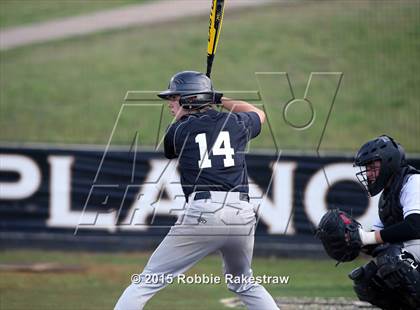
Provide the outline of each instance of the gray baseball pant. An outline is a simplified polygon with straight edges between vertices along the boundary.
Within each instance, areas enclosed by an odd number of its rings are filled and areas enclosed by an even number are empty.
[[[204,200],[194,200],[195,193],[191,194],[185,211],[152,255],[140,276],[142,279],[149,278],[154,274],[163,275],[170,275],[174,278],[185,272],[204,257],[216,251],[221,253],[223,260],[224,273],[239,276],[243,275],[247,277],[252,276],[251,264],[254,244],[255,216],[253,205],[239,199],[239,194],[232,192],[211,192],[211,198]],[[126,288],[115,306],[115,310],[138,310],[143,308],[148,300],[160,290],[169,285],[164,281],[156,281],[152,283],[148,282],[132,283]],[[227,284],[228,289],[236,293],[248,309],[263,310],[279,309],[271,296],[263,286],[254,282],[245,281],[238,284],[232,282]]]
[[[408,241],[407,241],[403,243],[404,245],[404,249],[411,253],[414,256],[419,263],[420,261],[420,239],[416,239]]]

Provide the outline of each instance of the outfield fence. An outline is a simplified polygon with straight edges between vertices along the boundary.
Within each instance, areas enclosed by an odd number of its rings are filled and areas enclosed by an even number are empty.
[[[1,248],[20,247],[103,250],[151,250],[160,242],[185,207],[185,200],[179,180],[179,172],[175,162],[165,159],[162,153],[148,152],[133,152],[129,149],[104,149],[41,147],[4,147],[0,147],[0,216]],[[369,198],[355,178],[351,155],[330,155],[256,154],[247,154],[251,201],[257,208],[256,253],[268,255],[303,256],[323,253],[319,243],[314,237],[313,232],[322,215],[330,208],[339,208],[353,215],[368,229],[377,213],[377,197]],[[420,169],[420,157],[410,157],[410,164]]]

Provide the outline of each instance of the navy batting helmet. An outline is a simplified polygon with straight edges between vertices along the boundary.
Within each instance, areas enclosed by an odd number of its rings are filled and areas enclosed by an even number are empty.
[[[180,95],[180,103],[183,108],[188,109],[198,109],[210,104],[220,103],[220,101],[222,94],[214,90],[211,80],[205,74],[194,71],[183,71],[174,75],[171,79],[169,83],[168,89],[158,94],[159,97],[163,99],[168,99],[172,96],[176,95]]]
[[[360,171],[356,175],[358,179],[372,196],[376,195],[384,189],[390,178],[404,166],[405,162],[405,152],[401,145],[394,141],[394,139],[386,135],[383,135],[379,137],[369,141],[363,145],[357,153],[355,157],[354,165],[360,167]],[[381,162],[377,176],[373,182],[367,176],[367,170],[366,166],[377,160]]]

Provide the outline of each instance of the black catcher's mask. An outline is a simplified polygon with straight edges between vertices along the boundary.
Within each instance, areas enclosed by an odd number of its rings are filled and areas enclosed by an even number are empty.
[[[365,143],[356,154],[354,162],[354,166],[358,166],[361,170],[356,175],[359,181],[366,189],[371,196],[375,196],[383,190],[393,175],[399,172],[401,168],[405,165],[405,152],[401,145],[394,141],[390,136],[383,135]],[[380,161],[380,165],[375,167],[380,171],[369,171],[372,174],[377,176],[373,178],[368,178],[368,169],[375,169],[374,161]]]
[[[180,97],[179,104],[185,109],[199,109],[211,104],[216,104],[221,102],[222,94],[214,90],[210,79],[205,74],[194,71],[183,71],[174,75],[171,79],[169,83],[168,89],[158,94],[160,98],[168,100],[172,96],[179,95]]]

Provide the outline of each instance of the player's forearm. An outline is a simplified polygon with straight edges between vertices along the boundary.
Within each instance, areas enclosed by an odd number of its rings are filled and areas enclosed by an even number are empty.
[[[223,97],[222,100],[222,106],[226,109],[232,112],[256,112],[259,116],[262,124],[265,120],[265,112],[260,109],[249,103],[244,101],[231,99],[229,98]]]
[[[390,226],[381,230],[368,232],[361,230],[359,230],[361,240],[363,245],[381,244],[385,242],[390,243],[404,242],[409,240],[420,239],[420,214],[413,214],[408,216],[401,222]]]
[[[420,214],[411,214],[405,218],[402,222],[390,226],[380,231],[380,235],[384,242],[394,243],[398,242],[402,242],[406,241],[420,238]]]

